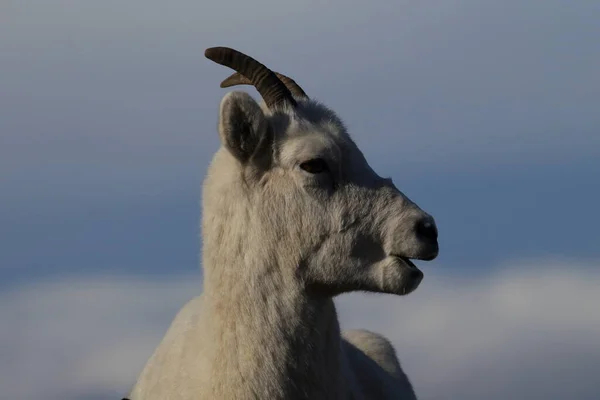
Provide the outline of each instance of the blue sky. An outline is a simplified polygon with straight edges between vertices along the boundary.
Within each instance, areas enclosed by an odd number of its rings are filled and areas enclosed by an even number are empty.
[[[558,296],[567,296],[580,317],[573,326],[569,308],[546,325],[534,319],[522,325],[518,309],[509,307],[498,317],[515,333],[502,345],[511,347],[524,331],[560,332],[551,337],[565,343],[574,339],[570,332],[579,329],[586,338],[600,326],[600,312],[581,305],[595,299],[587,286],[599,282],[600,168],[600,53],[598,49],[600,3],[593,1],[443,1],[319,2],[312,0],[287,4],[265,0],[248,4],[231,0],[209,5],[186,0],[154,1],[53,2],[8,0],[0,8],[0,234],[0,291],[2,319],[14,322],[11,329],[2,328],[0,353],[11,347],[11,362],[2,367],[8,383],[29,372],[32,341],[50,358],[56,350],[66,375],[69,365],[105,365],[93,358],[109,349],[122,349],[142,329],[147,331],[117,376],[101,370],[75,384],[54,373],[22,393],[16,386],[11,393],[33,399],[42,391],[51,396],[117,396],[128,387],[181,303],[201,289],[187,283],[191,277],[199,278],[201,182],[212,154],[219,146],[216,130],[217,107],[225,91],[218,84],[230,71],[203,58],[203,49],[220,44],[237,48],[297,80],[305,90],[337,111],[374,168],[382,175],[389,175],[404,192],[435,217],[439,226],[441,252],[438,260],[423,266],[425,281],[410,303],[424,312],[442,297],[456,308],[443,308],[463,325],[447,325],[454,339],[483,328],[480,320],[460,318],[471,297],[483,304],[475,313],[486,314],[485,288],[491,287],[519,298],[526,293],[527,316],[543,313]],[[489,389],[502,396],[501,387],[519,384],[501,370],[502,380],[466,356],[441,360],[433,342],[370,318],[366,313],[347,317],[360,326],[381,326],[408,357],[409,375],[429,398],[437,398],[433,388],[445,383],[464,399],[463,377],[447,375],[443,362],[464,363],[466,373],[497,384]],[[503,360],[508,349],[490,342],[499,369],[523,365],[535,372],[536,360],[569,359],[568,370],[581,372],[569,383],[582,389],[580,398],[600,391],[600,386],[581,371],[600,357],[567,344],[559,356],[549,350],[554,339],[547,347],[515,353],[514,360]],[[115,325],[111,335],[92,335],[76,352],[43,337],[49,313],[61,318],[71,335],[85,334],[80,322],[93,317],[77,308],[87,306]],[[540,383],[527,385],[511,398],[550,398]],[[409,301],[385,298],[388,311]],[[547,288],[560,287],[561,278],[572,291],[556,294]],[[128,319],[129,312],[147,315],[142,321]],[[136,286],[139,299],[122,293]],[[462,291],[443,292],[453,281]],[[164,305],[152,296],[153,292],[164,293]],[[426,373],[435,360],[438,375]],[[19,329],[33,332],[25,342]],[[581,341],[600,348],[599,340]],[[362,304],[361,297],[353,296],[351,304]],[[107,302],[112,294],[123,302]]]

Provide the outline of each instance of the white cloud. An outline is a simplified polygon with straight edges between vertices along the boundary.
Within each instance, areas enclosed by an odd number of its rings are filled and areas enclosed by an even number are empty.
[[[0,315],[2,322],[0,353],[4,353],[0,370],[0,383],[3,398],[40,399],[90,398],[89,393],[106,394],[106,399],[116,399],[123,395],[143,365],[150,352],[159,340],[180,305],[194,293],[201,291],[200,277],[185,276],[172,279],[157,279],[101,277],[65,279],[61,281],[36,283],[13,288],[0,294]]]
[[[337,302],[344,328],[361,327],[385,333],[395,344],[403,365],[412,380],[421,399],[528,399],[595,399],[600,391],[600,384],[597,379],[597,366],[600,361],[600,272],[595,264],[556,262],[552,263],[516,263],[496,270],[504,272],[477,276],[477,278],[454,277],[449,273],[428,273],[420,289],[405,298],[360,294],[344,295]],[[167,327],[178,308],[189,298],[200,291],[200,274],[163,279],[132,277],[84,277],[25,285],[0,293],[1,346],[0,386],[6,398],[35,399],[118,398],[126,392]]]
[[[503,273],[483,276],[470,280],[445,276],[426,276],[421,288],[413,295],[401,300],[376,295],[362,300],[356,295],[348,295],[348,303],[342,305],[340,313],[346,327],[368,326],[393,338],[403,364],[412,378],[422,399],[474,399],[595,399],[600,391],[595,364],[600,363],[600,273],[595,265],[584,266],[576,264],[550,262],[545,264],[514,264],[498,270]]]

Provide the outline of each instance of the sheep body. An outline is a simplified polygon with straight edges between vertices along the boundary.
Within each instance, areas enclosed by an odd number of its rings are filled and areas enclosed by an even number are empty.
[[[141,399],[153,400],[165,399],[194,400],[202,398],[196,396],[199,386],[203,384],[198,373],[202,367],[202,356],[204,343],[201,339],[203,334],[202,325],[202,294],[185,304],[176,316],[161,342],[146,364],[144,371],[129,396],[130,400]],[[401,367],[394,348],[386,338],[376,333],[365,330],[349,330],[342,332],[341,341],[342,353],[348,363],[341,364],[348,367],[344,372],[345,394],[334,398],[359,400],[366,399],[391,399],[416,400],[412,385]],[[240,397],[226,397],[229,398],[249,399],[257,398],[247,392]]]

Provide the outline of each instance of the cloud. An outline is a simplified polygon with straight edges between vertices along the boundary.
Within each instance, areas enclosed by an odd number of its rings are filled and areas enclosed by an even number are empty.
[[[221,1],[209,10],[202,3],[188,0],[135,2],[106,1],[101,4],[60,0],[51,3],[9,1],[3,12],[7,16],[0,27],[3,78],[0,89],[0,176],[11,189],[4,195],[16,202],[28,197],[101,199],[117,194],[156,195],[176,187],[195,187],[218,142],[215,130],[218,104],[224,92],[217,84],[230,72],[203,59],[202,49],[216,44],[238,47],[278,70],[292,75],[312,94],[339,112],[370,159],[382,166],[410,166],[415,174],[422,168],[474,163],[551,162],[597,156],[600,136],[596,134],[600,57],[595,49],[600,30],[592,2],[563,3],[508,0],[501,3],[474,0],[386,1],[376,3],[332,1],[326,4],[313,0],[282,5],[271,0],[248,3],[237,0]]]
[[[173,279],[158,279],[101,277],[77,278],[35,283],[7,289],[0,296],[0,315],[3,322],[0,351],[3,355],[0,370],[0,384],[5,398],[34,399],[72,399],[91,398],[95,394],[105,394],[104,399],[120,398],[132,383],[152,349],[160,339],[174,314],[187,298],[200,291],[201,283],[199,276],[180,276]]]
[[[495,269],[497,273],[470,279],[450,276],[426,276],[422,286],[415,294],[404,299],[395,299],[379,296],[362,299],[353,293],[341,307],[340,315],[346,327],[370,326],[393,339],[404,366],[412,378],[421,399],[564,399],[596,399],[600,390],[595,366],[600,360],[600,294],[597,290],[600,280],[597,264],[584,267],[566,262],[518,263]]]
[[[421,399],[500,399],[547,400],[568,398],[582,400],[595,399],[600,391],[596,367],[600,361],[600,301],[598,265],[563,262],[513,263],[497,270],[502,272],[470,278],[440,272],[428,273],[420,289],[405,298],[364,294],[345,295],[337,300],[343,328],[366,328],[383,333],[391,339]],[[199,274],[162,279],[137,277],[81,277],[50,282],[38,282],[6,290],[0,294],[0,317],[2,321],[0,353],[4,361],[0,369],[0,385],[6,398],[37,399],[117,398],[126,393],[180,306],[201,290]]]

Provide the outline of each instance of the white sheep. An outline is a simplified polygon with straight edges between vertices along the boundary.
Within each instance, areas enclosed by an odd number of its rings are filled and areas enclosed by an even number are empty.
[[[391,181],[375,174],[335,113],[310,98],[290,79],[272,71],[247,55],[228,48],[219,47],[206,50],[205,57],[238,71],[221,85],[252,83],[264,99],[262,107],[246,92],[226,93],[220,104],[218,129],[222,145],[213,158],[203,188],[203,294],[183,306],[130,393],[130,400],[205,399],[416,399],[411,384],[401,368],[392,345],[379,334],[360,330],[341,333],[333,297],[354,290],[404,295],[416,290],[424,275],[409,259],[433,260],[438,254],[437,229],[433,218],[402,194]]]

